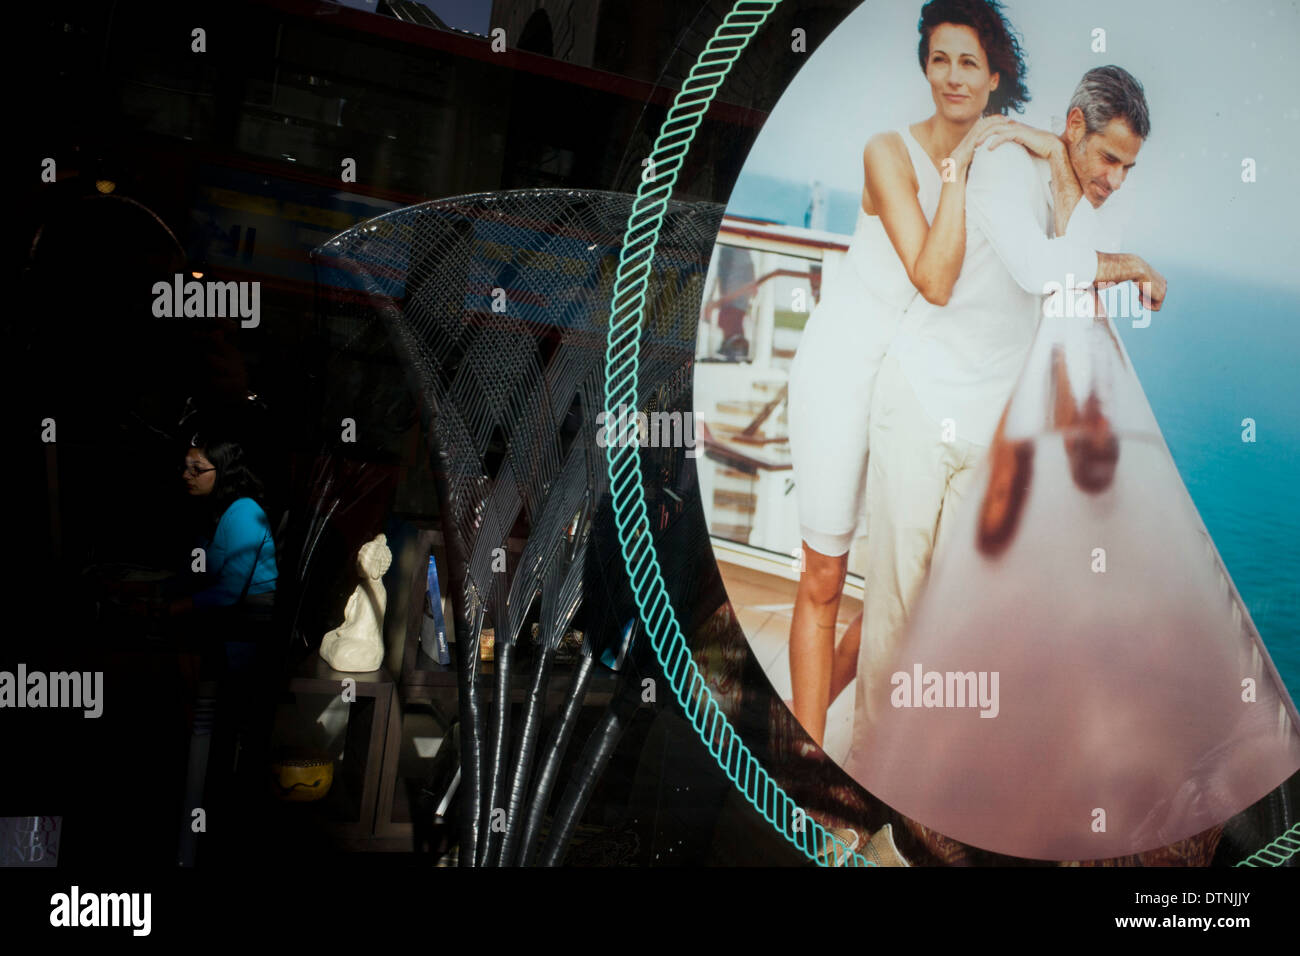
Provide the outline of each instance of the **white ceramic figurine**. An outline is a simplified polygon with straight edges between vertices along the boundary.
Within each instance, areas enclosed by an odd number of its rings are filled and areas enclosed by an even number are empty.
[[[386,605],[386,592],[381,579],[391,565],[392,555],[386,544],[386,536],[382,533],[360,547],[356,564],[363,579],[350,596],[345,606],[343,624],[325,635],[321,643],[319,654],[334,670],[344,672],[370,672],[379,668],[384,657],[383,624]]]

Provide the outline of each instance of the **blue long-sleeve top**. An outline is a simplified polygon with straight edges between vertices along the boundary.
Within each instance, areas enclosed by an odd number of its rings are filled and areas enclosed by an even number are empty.
[[[246,584],[252,578],[247,590],[249,596],[275,591],[278,574],[274,544],[267,515],[253,498],[243,497],[232,502],[221,516],[211,540],[202,542],[205,549],[208,586],[192,595],[195,608],[230,606],[238,602]]]

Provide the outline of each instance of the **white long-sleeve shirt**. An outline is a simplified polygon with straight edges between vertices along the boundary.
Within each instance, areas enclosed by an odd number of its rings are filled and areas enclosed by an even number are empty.
[[[1081,288],[1094,282],[1098,251],[1114,251],[1117,229],[1111,199],[1098,211],[1082,196],[1071,215],[1065,237],[1053,238],[1050,163],[1009,142],[994,150],[980,149],[973,160],[967,187],[965,258],[947,305],[938,307],[918,296],[906,312],[891,348],[924,409],[940,428],[951,418],[957,438],[988,447],[1038,328],[1046,294],[1054,288]]]

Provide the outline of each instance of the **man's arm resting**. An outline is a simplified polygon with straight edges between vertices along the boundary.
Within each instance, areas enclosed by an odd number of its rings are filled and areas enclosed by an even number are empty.
[[[1147,277],[1149,266],[1140,256],[1126,253],[1105,253],[1099,252],[1096,279],[1096,283],[1117,283],[1131,280],[1140,282]]]
[[[1167,283],[1163,276],[1140,257],[1132,254],[1099,252],[1095,283],[1099,286],[1133,280],[1138,284],[1144,303],[1154,310],[1160,310],[1165,297]]]
[[[1054,285],[1059,286],[1070,280],[1078,288],[1095,282],[1096,252],[1088,230],[1076,229],[1070,237],[1049,238],[1046,223],[1040,220],[1034,195],[1036,173],[1027,152],[1020,145],[1010,145],[994,152],[981,151],[972,163],[967,195],[967,221],[981,230],[1012,278],[1020,287],[1033,294],[1043,295]]]

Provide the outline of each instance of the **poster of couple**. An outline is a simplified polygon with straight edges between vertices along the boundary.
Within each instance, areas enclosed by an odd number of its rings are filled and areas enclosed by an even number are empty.
[[[766,122],[731,196],[702,305],[695,377],[695,417],[704,424],[699,482],[718,564],[754,655],[806,734],[805,750],[836,762],[877,798],[925,826],[971,846],[1030,859],[1077,860],[1121,857],[1191,840],[1212,856],[1216,830],[1300,771],[1300,606],[1296,588],[1298,348],[1290,231],[1300,209],[1286,171],[1300,143],[1300,116],[1282,81],[1300,17],[1294,9],[1202,2],[1145,4],[893,0],[859,6],[811,56]]]

